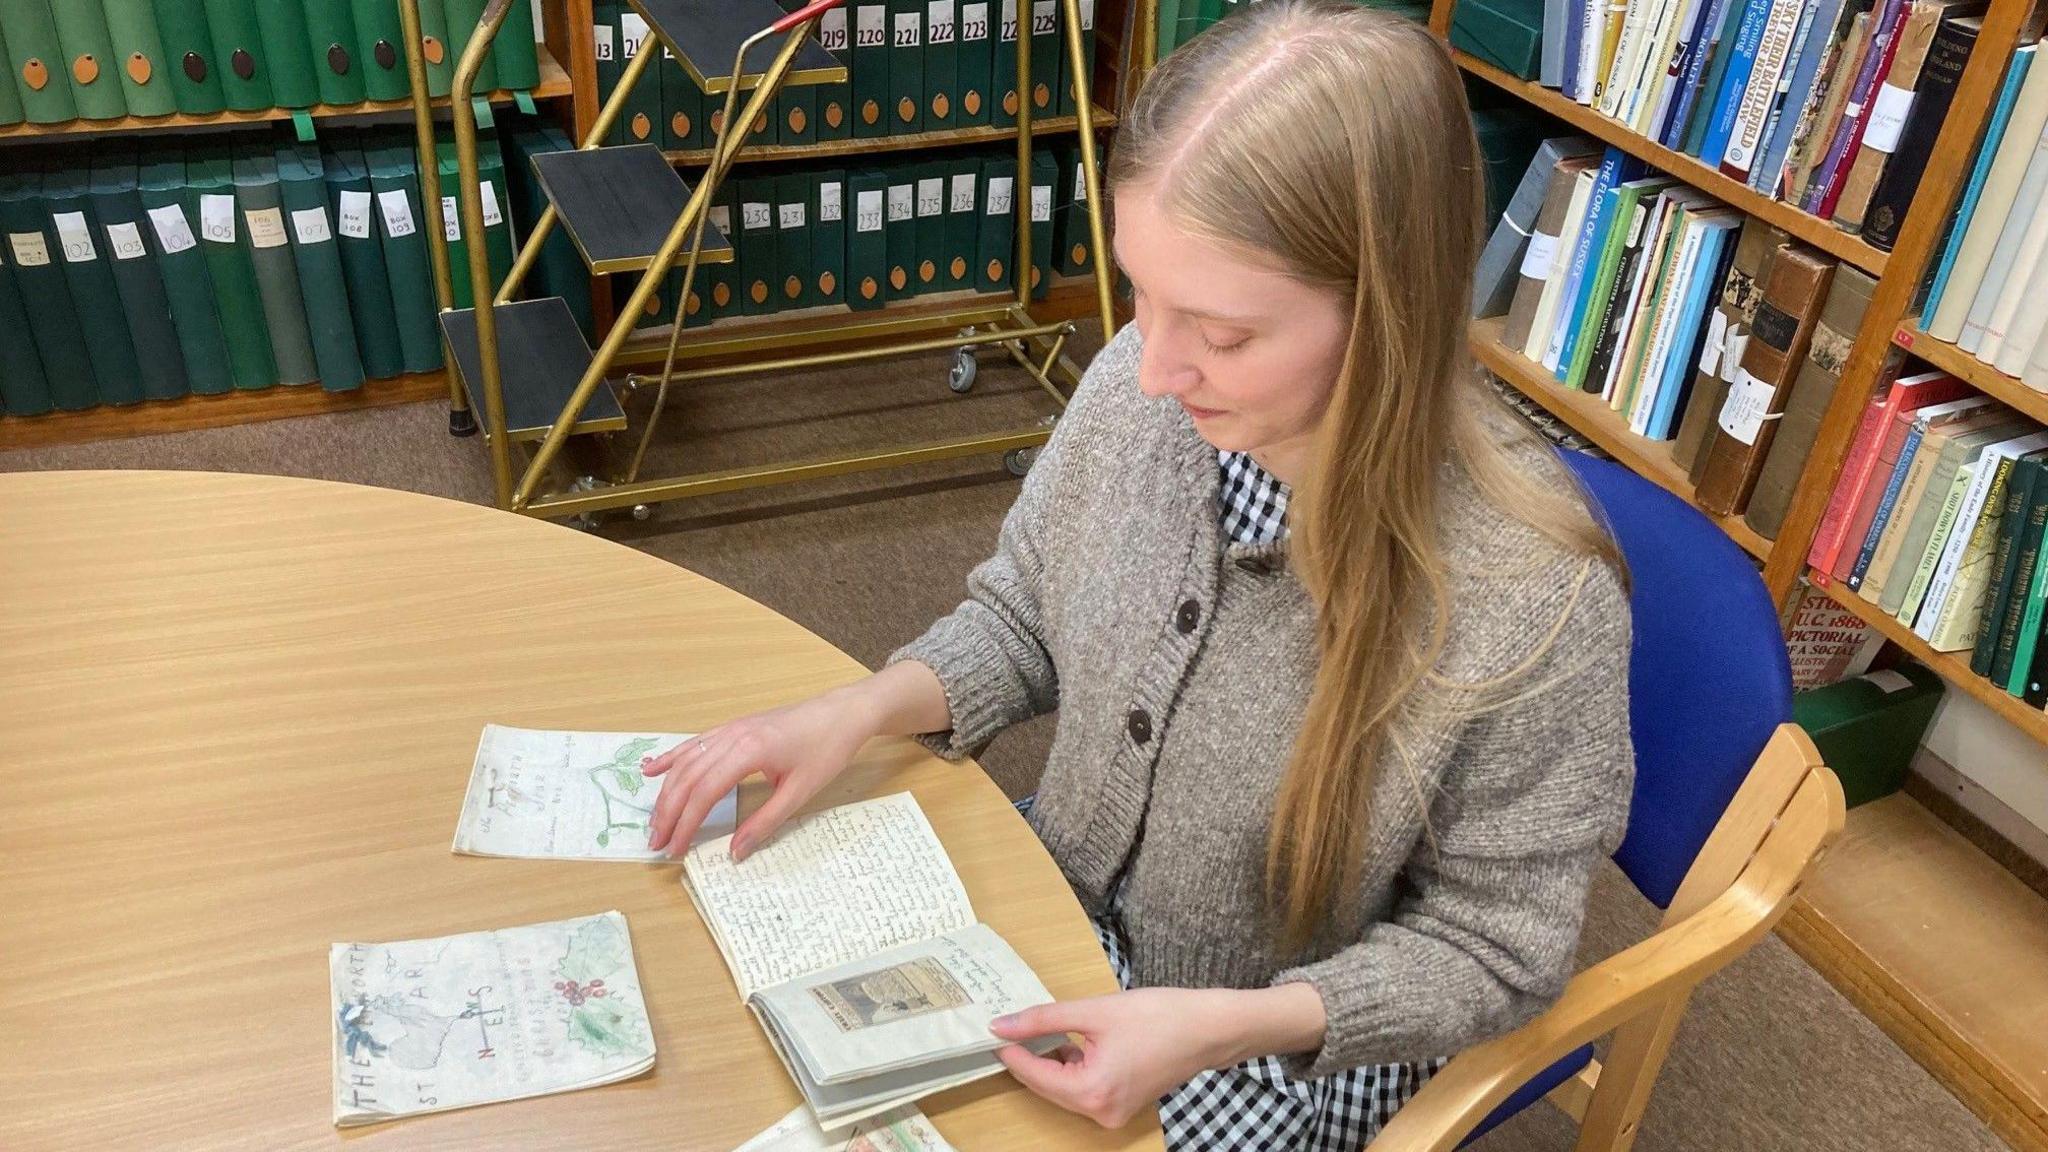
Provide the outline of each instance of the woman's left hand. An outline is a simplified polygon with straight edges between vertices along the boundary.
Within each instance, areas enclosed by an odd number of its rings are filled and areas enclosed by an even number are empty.
[[[1147,987],[1094,998],[1038,1005],[992,1022],[991,1031],[1000,1038],[1019,1042],[1045,1036],[1072,1033],[1077,1039],[1043,1057],[1015,1043],[998,1050],[999,1057],[1017,1080],[1040,1096],[1109,1128],[1120,1127],[1135,1115],[1157,1106],[1158,1099],[1206,1068],[1227,1066],[1233,1039],[1216,991]]]

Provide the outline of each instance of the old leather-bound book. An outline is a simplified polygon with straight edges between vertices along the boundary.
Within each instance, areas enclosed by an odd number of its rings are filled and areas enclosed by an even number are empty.
[[[1702,508],[1714,514],[1731,515],[1743,512],[1775,433],[1792,378],[1804,360],[1835,268],[1834,262],[1797,246],[1775,251],[1763,276],[1763,296],[1737,371],[1707,445],[1696,498]]]

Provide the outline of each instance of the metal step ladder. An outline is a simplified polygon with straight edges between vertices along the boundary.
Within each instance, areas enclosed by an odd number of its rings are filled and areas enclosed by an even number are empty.
[[[797,332],[730,334],[691,328],[692,351],[740,362],[678,371],[685,336],[684,309],[698,265],[733,261],[732,241],[710,224],[710,203],[749,134],[721,132],[702,177],[694,186],[652,145],[600,147],[633,91],[665,47],[706,94],[725,96],[717,124],[752,124],[785,85],[843,82],[848,72],[812,35],[820,16],[844,0],[820,0],[787,14],[772,0],[626,0],[650,28],[578,149],[533,157],[548,203],[502,285],[493,288],[485,245],[468,245],[468,269],[452,270],[443,229],[427,228],[448,354],[452,433],[473,434],[481,411],[499,507],[537,515],[590,517],[627,506],[643,517],[652,501],[992,451],[1004,451],[1013,471],[1050,433],[1048,424],[958,440],[656,480],[638,476],[672,383],[941,350],[955,351],[954,389],[972,385],[974,347],[1001,347],[1062,405],[1079,372],[1062,354],[1072,322],[1038,323],[1029,314],[1031,272],[1028,196],[1018,196],[1015,303],[981,300],[961,309],[912,318],[873,313]],[[563,227],[593,274],[640,273],[599,348],[591,348],[565,302],[557,297],[513,300],[555,226]],[[455,71],[450,97],[460,173],[457,206],[462,235],[482,235],[477,118],[471,98],[478,68],[515,0],[491,0]],[[628,464],[607,483],[585,475],[542,492],[568,436],[628,430],[619,390],[654,384],[656,399]],[[1105,333],[1113,330],[1088,79],[1083,71],[1077,0],[1063,0],[1076,92],[1098,302]],[[401,0],[422,172],[438,171],[432,109],[420,47],[418,0]],[[666,345],[631,346],[635,319],[652,307],[664,279],[677,267],[684,275]],[[1028,99],[1018,113],[1019,172],[1029,172],[1031,116]],[[477,308],[451,307],[453,274],[469,275]],[[867,342],[867,347],[779,357],[782,349]],[[658,376],[618,373],[628,360],[661,363]],[[1018,76],[1029,76],[1030,36],[1018,36]],[[514,444],[534,447],[515,476]]]

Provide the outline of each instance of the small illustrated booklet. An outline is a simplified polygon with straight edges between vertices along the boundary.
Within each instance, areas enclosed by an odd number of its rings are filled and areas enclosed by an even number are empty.
[[[642,774],[642,759],[668,751],[691,737],[687,734],[663,734],[534,730],[487,724],[479,743],[452,847],[456,854],[498,857],[644,861],[666,860],[666,854],[648,849],[649,823],[663,779]],[[735,826],[736,790],[715,803],[694,840],[699,843],[730,833]]]
[[[800,1106],[732,1152],[956,1152],[923,1114],[914,1107],[899,1108],[856,1124],[832,1137],[823,1132],[808,1106]]]
[[[598,1086],[636,1077],[654,1066],[655,1049],[624,915],[613,911],[589,917],[436,938],[384,943],[335,943],[330,950],[335,1125],[345,1127]]]
[[[730,836],[698,845],[684,856],[684,884],[719,948],[737,985],[824,1130],[831,1133],[939,1091],[1004,1071],[994,1052],[1005,1044],[987,1030],[993,1018],[1053,999],[1034,973],[999,935],[977,920],[962,883],[920,807],[908,792],[816,812],[793,822],[741,864],[730,859]],[[1049,1037],[1032,1045],[1050,1050],[1063,1038]]]

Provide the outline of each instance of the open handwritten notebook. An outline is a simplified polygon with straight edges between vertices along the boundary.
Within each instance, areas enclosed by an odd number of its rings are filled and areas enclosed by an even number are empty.
[[[1053,999],[1032,971],[994,930],[978,923],[960,879],[914,797],[902,793],[818,812],[793,823],[741,865],[731,861],[728,837],[702,844],[686,854],[684,884],[718,945],[739,989],[824,1129],[830,1131],[1004,1069],[993,1053],[1004,1044],[987,1031],[992,1018]]]

